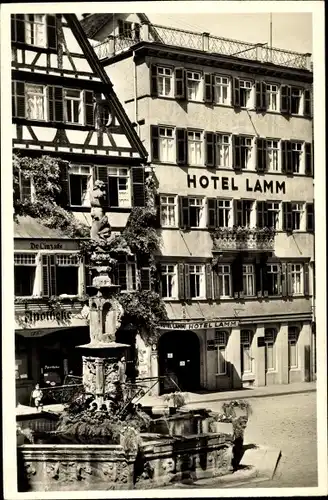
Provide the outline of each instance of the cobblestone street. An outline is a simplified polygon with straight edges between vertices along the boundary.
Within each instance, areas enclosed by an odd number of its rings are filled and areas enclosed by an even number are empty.
[[[248,399],[252,406],[253,413],[250,419],[245,436],[245,444],[259,444],[280,449],[282,454],[273,480],[249,484],[250,488],[259,487],[312,487],[317,486],[317,461],[316,438],[316,392],[300,394],[294,394],[279,396]],[[213,410],[220,411],[221,402],[208,404]],[[243,484],[242,488],[248,487]]]

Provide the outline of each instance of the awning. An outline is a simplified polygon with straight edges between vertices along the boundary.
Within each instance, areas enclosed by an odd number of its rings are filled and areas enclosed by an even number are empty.
[[[49,228],[41,224],[38,220],[33,218],[29,216],[17,216],[17,222],[14,222],[14,238],[46,239],[72,239],[67,235],[57,229]]]

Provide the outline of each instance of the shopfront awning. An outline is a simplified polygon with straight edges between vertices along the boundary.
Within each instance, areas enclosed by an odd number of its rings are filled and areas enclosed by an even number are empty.
[[[61,231],[57,229],[49,228],[41,224],[38,220],[33,218],[29,216],[18,216],[16,222],[14,222],[14,238],[46,239],[72,239]]]

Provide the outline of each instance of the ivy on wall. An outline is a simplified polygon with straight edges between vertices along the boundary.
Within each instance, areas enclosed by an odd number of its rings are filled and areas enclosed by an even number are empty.
[[[30,216],[36,219],[43,225],[49,228],[60,230],[66,235],[72,238],[89,237],[90,228],[76,219],[73,214],[64,209],[60,204],[61,196],[61,167],[64,162],[60,159],[50,157],[46,155],[36,158],[14,154],[13,157],[13,180],[14,202],[14,220],[18,222],[17,216]],[[21,199],[21,188],[22,182],[27,180],[32,180],[33,193],[30,199]]]

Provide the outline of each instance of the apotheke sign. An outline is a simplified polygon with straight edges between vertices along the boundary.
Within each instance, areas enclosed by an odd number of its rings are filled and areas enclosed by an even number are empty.
[[[235,320],[227,321],[203,321],[183,323],[176,322],[162,323],[160,325],[160,329],[193,330],[201,329],[218,328],[228,328],[235,327],[239,326],[239,321]]]

